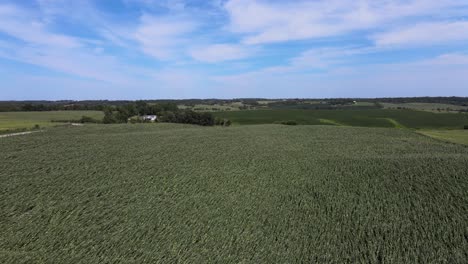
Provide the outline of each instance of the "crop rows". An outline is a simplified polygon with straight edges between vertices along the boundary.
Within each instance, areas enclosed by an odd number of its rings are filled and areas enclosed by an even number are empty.
[[[421,128],[443,129],[447,128],[452,129],[463,129],[464,125],[468,125],[468,114],[464,113],[436,113],[412,110],[390,110],[386,109],[346,110],[309,110],[287,109],[285,110],[267,110],[237,111],[217,112],[215,115],[222,118],[228,118],[235,124],[270,124],[278,122],[291,120],[303,125],[323,125],[338,124],[352,126],[372,127]]]
[[[307,262],[330,263],[362,262],[377,263],[465,263],[468,259],[468,147],[441,142],[405,130],[322,126],[295,126],[269,125],[207,128],[179,125],[107,125],[72,128],[54,128],[46,132],[21,137],[0,139],[0,263],[48,262],[53,263],[141,263],[145,262],[234,263],[300,263]]]

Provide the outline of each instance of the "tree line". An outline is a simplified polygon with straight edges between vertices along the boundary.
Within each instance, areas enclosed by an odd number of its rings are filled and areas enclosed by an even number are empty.
[[[222,105],[231,104],[237,102],[241,102],[244,106],[258,106],[258,101],[267,100],[277,101],[268,106],[272,108],[281,107],[289,107],[297,105],[303,105],[305,101],[309,104],[314,101],[318,104],[325,102],[330,106],[348,105],[355,101],[375,102],[398,103],[409,103],[413,102],[426,103],[434,103],[451,104],[463,106],[468,106],[468,97],[402,97],[398,98],[324,98],[320,99],[306,98],[274,99],[254,98],[220,99],[194,99],[172,100],[165,99],[157,100],[144,100],[145,103],[152,105],[176,104],[189,106],[202,105]],[[49,101],[0,101],[0,112],[23,111],[46,111],[69,110],[93,110],[102,111],[107,107],[118,107],[135,103],[134,101],[124,100],[87,100],[75,101],[71,100]]]
[[[136,122],[144,122],[146,121],[139,117],[147,115],[157,115],[159,123],[160,122],[194,124],[204,126],[210,126],[217,125],[228,126],[232,123],[226,119],[221,119],[215,118],[211,113],[201,113],[186,109],[184,110],[179,109],[175,103],[169,103],[149,104],[144,101],[136,101],[136,102],[114,107],[107,106],[103,109],[104,115],[102,122],[106,124]]]

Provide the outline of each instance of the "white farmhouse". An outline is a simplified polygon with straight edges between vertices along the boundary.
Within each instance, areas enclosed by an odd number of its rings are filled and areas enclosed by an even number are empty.
[[[151,121],[153,122],[157,120],[157,115],[143,115],[141,118],[146,121]]]

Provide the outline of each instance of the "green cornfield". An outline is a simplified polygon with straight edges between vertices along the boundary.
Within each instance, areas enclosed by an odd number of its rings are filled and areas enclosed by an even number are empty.
[[[370,128],[339,126],[302,126],[262,125],[223,127],[202,127],[168,124],[138,124],[134,125],[88,125],[81,127],[57,127],[38,133],[0,139],[0,263],[468,263],[468,147],[436,140],[404,129]]]
[[[468,113],[434,113],[425,111],[407,110],[374,109],[356,110],[347,109],[345,110],[310,110],[288,109],[285,110],[263,110],[241,111],[233,111],[217,112],[214,114],[218,117],[230,119],[234,124],[270,124],[280,121],[292,120],[303,125],[339,125],[369,127],[390,127],[399,128],[428,129],[462,129],[468,122]]]

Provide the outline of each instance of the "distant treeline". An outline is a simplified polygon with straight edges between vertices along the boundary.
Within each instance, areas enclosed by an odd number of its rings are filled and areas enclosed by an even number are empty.
[[[306,103],[313,105],[322,104],[326,106],[332,105],[337,106],[343,106],[350,105],[354,103],[354,101],[361,102],[365,102],[376,103],[378,108],[379,107],[378,103],[392,103],[396,104],[407,103],[429,103],[450,104],[464,106],[468,106],[468,97],[396,97],[392,98],[334,98],[312,99],[303,98],[289,99],[276,99],[278,100],[268,99],[271,101],[276,101],[274,102],[267,104],[271,106],[280,105],[300,105]]]
[[[258,101],[275,101],[267,105],[272,108],[289,108],[287,107],[310,109],[336,109],[337,107],[350,105],[354,101],[363,102],[386,103],[431,103],[450,104],[464,106],[468,106],[468,97],[400,97],[396,98],[335,98],[313,99],[302,98],[288,99],[243,98],[233,99],[196,99],[168,100],[164,99],[160,100],[144,100],[139,102],[144,102],[150,105],[162,105],[166,104],[191,106],[200,105],[225,105],[239,102],[244,105],[242,109],[249,109],[245,106],[259,106]],[[103,111],[107,107],[112,107],[116,108],[135,103],[138,101],[122,100],[86,100],[80,101],[63,100],[59,101],[0,101],[0,112],[25,111],[45,111],[68,110],[94,110]]]
[[[259,103],[257,101],[262,99],[249,98],[251,99],[231,99],[227,100],[221,99],[190,99],[174,100],[170,99],[152,100],[140,100],[136,101],[126,100],[92,100],[74,101],[70,100],[50,101],[0,101],[0,112],[32,111],[49,111],[72,110],[93,110],[102,111],[107,107],[117,107],[139,102],[144,102],[148,104],[169,104],[193,106],[200,104],[210,105],[225,104],[236,102],[241,102],[245,104],[254,105]]]
[[[463,106],[468,106],[468,97],[407,97],[409,98],[403,97],[398,97],[396,98],[385,98],[367,99],[363,99],[361,100],[373,101],[371,102],[392,103],[396,103],[394,104],[403,103],[430,103],[449,104]]]

